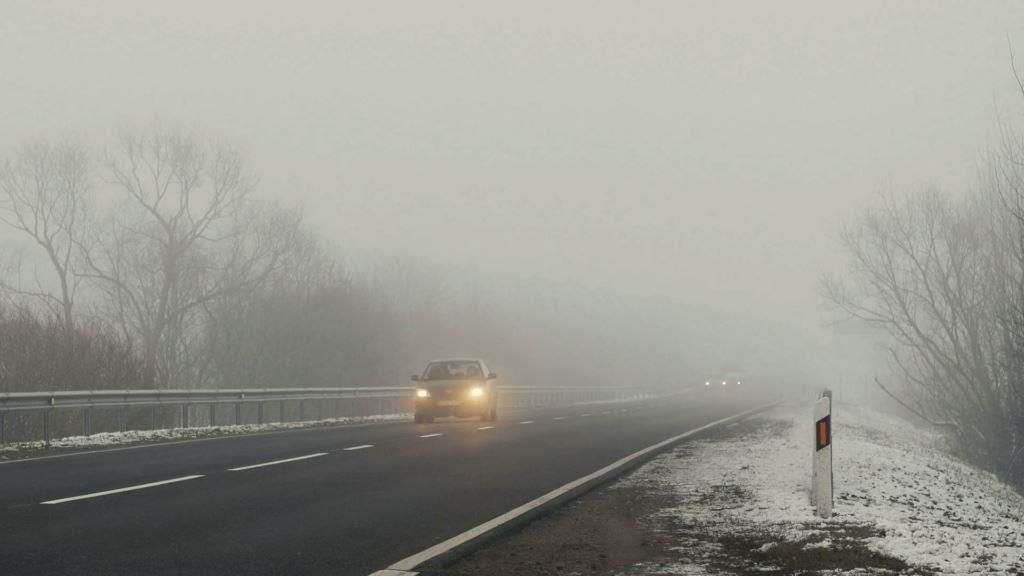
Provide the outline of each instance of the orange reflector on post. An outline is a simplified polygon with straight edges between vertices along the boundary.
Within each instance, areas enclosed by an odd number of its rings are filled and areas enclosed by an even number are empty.
[[[830,415],[816,422],[816,450],[820,450],[830,445],[831,441],[831,420]]]

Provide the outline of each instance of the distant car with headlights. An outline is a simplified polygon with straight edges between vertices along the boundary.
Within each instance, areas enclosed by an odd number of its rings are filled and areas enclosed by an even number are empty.
[[[428,363],[422,374],[413,375],[411,379],[416,383],[415,413],[414,418],[417,423],[433,422],[436,417],[479,417],[481,421],[495,421],[497,416],[497,396],[496,373],[490,371],[483,360],[472,358],[436,359]]]
[[[728,372],[721,372],[708,375],[703,385],[709,389],[715,389],[730,388],[742,385],[743,381],[743,374],[738,371],[732,371]]]

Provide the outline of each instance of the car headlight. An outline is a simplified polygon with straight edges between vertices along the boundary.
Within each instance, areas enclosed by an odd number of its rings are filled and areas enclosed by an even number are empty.
[[[416,389],[416,396],[419,398],[426,398],[430,397],[430,394],[428,390],[420,388],[422,389]]]
[[[708,381],[706,381],[705,384],[706,386],[710,386],[710,382]]]
[[[471,398],[479,398],[483,396],[485,392],[482,387],[474,387],[470,389],[469,394]]]
[[[726,381],[722,381],[721,384],[722,386],[726,386],[727,382]]]

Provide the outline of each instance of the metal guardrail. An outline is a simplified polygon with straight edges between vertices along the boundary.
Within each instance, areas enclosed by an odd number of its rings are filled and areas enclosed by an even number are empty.
[[[43,410],[55,408],[122,407],[122,406],[180,404],[242,403],[315,399],[319,400],[326,399],[358,397],[390,397],[410,395],[414,389],[407,387],[381,388],[366,387],[362,388],[296,388],[180,390],[114,390],[0,394],[0,411]]]
[[[179,428],[190,428],[190,408],[204,404],[209,407],[209,421],[211,425],[216,421],[216,406],[234,404],[234,424],[243,424],[242,405],[257,404],[256,424],[266,424],[266,403],[276,403],[278,409],[277,422],[285,422],[285,403],[297,401],[299,410],[298,421],[323,420],[323,402],[333,400],[378,400],[376,413],[364,414],[368,416],[385,414],[385,400],[392,399],[388,409],[395,413],[395,399],[407,399],[410,412],[416,387],[346,387],[342,388],[271,388],[263,389],[121,390],[0,393],[0,446],[5,443],[6,416],[12,413],[41,412],[43,416],[43,440],[49,444],[53,436],[53,414],[58,410],[82,410],[82,430],[85,436],[92,435],[93,409],[119,409],[118,420],[120,432],[128,429],[128,407],[150,407],[154,409],[153,424],[155,429],[155,409],[162,406],[180,406]],[[620,387],[614,388],[585,386],[550,387],[534,386],[499,386],[499,404],[506,408],[558,405],[583,402],[618,401],[650,397],[650,392],[634,387]],[[316,418],[306,419],[306,401],[317,401]],[[336,418],[340,409],[335,403],[334,412]]]

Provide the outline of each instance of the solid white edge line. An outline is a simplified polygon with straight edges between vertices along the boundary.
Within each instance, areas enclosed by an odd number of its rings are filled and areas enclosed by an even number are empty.
[[[235,472],[270,466],[319,457],[327,455],[327,453],[316,453],[307,455],[291,458],[267,462],[233,468],[227,469],[229,471]]]
[[[360,445],[349,447],[342,449],[345,451],[352,451],[366,449],[374,447],[375,446],[370,444],[366,444],[364,445]]]
[[[739,419],[776,404],[772,402],[710,423],[667,439],[624,457],[596,471],[568,483],[546,494],[453,537],[395,563],[387,568],[391,570],[409,571],[437,556],[449,551],[466,542],[482,535],[592,480],[600,477],[649,453],[703,431],[734,419]]]
[[[205,477],[202,475],[192,475],[172,479],[154,482],[122,488],[93,493],[41,502],[41,504],[50,505],[104,496],[119,493],[139,490],[162,485],[186,481]]]
[[[444,434],[442,433],[430,433],[432,434],[428,434],[419,436],[421,438],[430,438],[434,437],[441,436]]]

